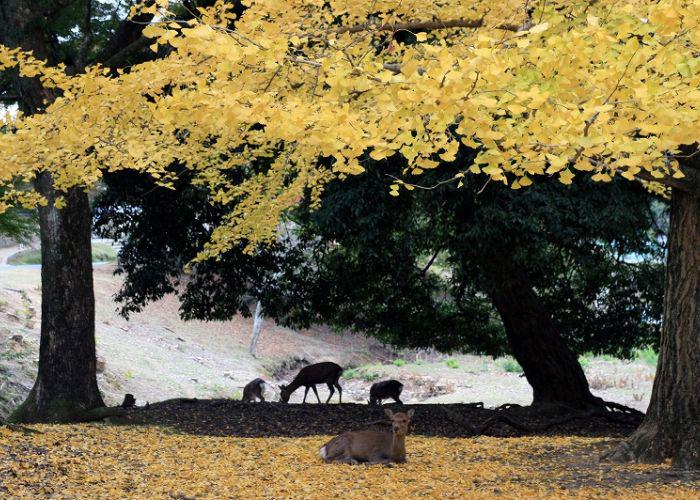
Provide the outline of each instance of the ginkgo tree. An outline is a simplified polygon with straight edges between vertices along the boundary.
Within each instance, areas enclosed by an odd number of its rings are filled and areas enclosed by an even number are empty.
[[[42,113],[5,119],[12,132],[0,138],[4,161],[0,169],[0,180],[10,184],[48,172],[57,191],[95,184],[104,171],[143,170],[167,188],[175,175],[167,168],[176,161],[195,172],[195,182],[210,188],[215,203],[237,203],[198,258],[214,258],[236,242],[247,242],[250,249],[274,238],[281,214],[307,193],[316,201],[327,180],[363,173],[363,154],[378,160],[400,154],[410,164],[401,178],[387,180],[388,194],[395,196],[420,184],[420,174],[454,158],[460,143],[479,150],[476,160],[451,179],[456,183],[471,172],[486,173],[492,181],[514,189],[526,187],[542,176],[554,176],[566,184],[579,174],[605,183],[617,175],[646,183],[652,190],[672,196],[665,320],[658,374],[646,422],[619,451],[618,457],[660,460],[671,456],[680,465],[699,466],[700,344],[700,177],[697,145],[700,116],[700,0],[555,1],[436,1],[428,4],[393,0],[253,0],[232,30],[234,16],[223,1],[184,22],[168,11],[167,1],[145,2],[138,14],[155,15],[156,22],[143,32],[152,39],[151,49],[165,51],[168,56],[114,73],[97,65],[74,77],[17,49],[0,48],[0,69],[18,68],[23,77],[35,77],[59,96]],[[247,169],[251,157],[271,157],[269,170],[237,184],[228,181],[231,169]],[[65,203],[60,196],[49,201],[36,192],[9,189],[4,203]],[[395,33],[415,34],[415,44],[398,43]]]

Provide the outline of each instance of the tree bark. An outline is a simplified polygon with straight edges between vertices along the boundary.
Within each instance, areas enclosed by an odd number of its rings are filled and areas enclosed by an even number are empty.
[[[601,408],[603,403],[601,399],[594,396],[590,393],[588,382],[577,358],[556,330],[549,313],[536,295],[529,283],[521,277],[516,277],[506,282],[500,282],[490,294],[493,302],[503,321],[512,354],[522,367],[525,375],[533,390],[533,404],[561,404],[578,409]]]
[[[94,301],[91,254],[91,214],[87,194],[78,188],[66,193],[57,193],[53,188],[50,174],[46,172],[39,174],[35,187],[48,201],[47,206],[39,208],[39,215],[42,255],[42,318],[39,363],[37,379],[27,399],[9,418],[15,422],[63,422],[73,420],[79,413],[104,405],[97,386],[94,327]],[[0,0],[0,43],[32,51],[34,56],[54,64],[58,63],[56,55],[47,43],[44,19],[48,14],[45,10],[51,3],[37,4],[28,0]],[[21,78],[16,72],[14,82],[21,110],[28,114],[39,113],[57,97],[53,90],[44,88],[38,78]],[[61,194],[65,196],[66,206],[59,211],[53,202]]]
[[[694,195],[678,190],[673,190],[672,197],[665,289],[664,316],[660,347],[660,355],[649,408],[641,426],[609,456],[618,461],[634,461],[658,463],[670,458],[674,466],[690,469],[700,469],[700,193]]]
[[[262,306],[260,301],[258,299],[256,306],[254,316],[254,322],[252,335],[251,342],[249,348],[249,353],[254,356],[259,339],[262,327],[263,320],[262,315]]]
[[[75,420],[84,412],[104,405],[96,380],[94,305],[91,253],[91,218],[87,193],[77,188],[65,194],[66,206],[59,210],[53,205],[58,193],[53,189],[50,174],[41,173],[37,183],[38,191],[50,201],[46,206],[39,209],[41,236],[42,268],[42,319],[39,363],[37,379],[27,399],[11,416],[11,420],[17,422],[65,422]]]

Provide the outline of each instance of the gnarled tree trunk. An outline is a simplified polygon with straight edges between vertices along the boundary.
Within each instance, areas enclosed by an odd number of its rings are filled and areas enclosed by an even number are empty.
[[[664,306],[664,317],[659,360],[649,408],[643,423],[610,457],[615,460],[629,460],[645,462],[660,462],[670,457],[676,467],[700,469],[700,193],[693,195],[674,189],[672,196]]]
[[[556,330],[549,313],[536,295],[529,283],[521,277],[514,277],[506,282],[499,283],[490,293],[492,300],[502,319],[513,356],[521,365],[525,375],[533,390],[533,404],[561,404],[578,409],[586,409],[602,406],[602,401],[590,393],[588,382],[577,358]]]
[[[95,334],[94,321],[94,300],[91,257],[91,216],[87,193],[77,188],[65,194],[66,206],[59,210],[53,205],[58,192],[53,189],[50,174],[42,173],[37,182],[37,188],[49,201],[48,205],[39,209],[41,236],[42,266],[42,314],[40,352],[38,373],[34,386],[25,402],[12,415],[10,420],[25,422],[65,422],[79,419],[84,412],[104,405],[96,380]]]

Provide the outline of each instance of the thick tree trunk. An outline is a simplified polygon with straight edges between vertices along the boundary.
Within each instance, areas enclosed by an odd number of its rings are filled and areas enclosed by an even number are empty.
[[[645,418],[639,429],[616,449],[609,458],[622,461],[660,462],[670,458],[676,467],[700,469],[700,196],[694,196],[675,189],[672,195],[665,290],[664,317],[659,360],[649,408]]]
[[[50,203],[39,210],[42,253],[42,321],[38,375],[34,386],[27,399],[10,417],[14,422],[53,422],[74,420],[81,412],[105,405],[97,388],[94,328],[94,302],[91,255],[91,215],[87,195],[83,190],[75,189],[67,193],[58,193],[53,189],[50,174],[41,173],[35,186]],[[44,32],[46,11],[53,8],[50,2],[42,3],[25,0],[0,0],[0,43],[32,51],[34,56],[54,64],[58,62],[57,56],[47,42],[50,37]],[[28,114],[39,113],[57,97],[54,91],[43,87],[37,78],[21,78],[15,73],[15,84],[21,110]],[[59,194],[65,195],[66,207],[60,210],[55,208],[54,201]]]
[[[49,201],[47,206],[40,208],[40,218],[42,261],[42,317],[40,351],[38,374],[34,386],[27,399],[12,415],[11,420],[18,422],[65,422],[78,419],[83,412],[105,405],[97,387],[94,326],[94,300],[91,257],[91,217],[87,194],[79,189],[73,189],[66,196],[66,208],[55,209],[54,202],[57,193],[53,190],[50,175],[45,173],[40,175],[37,185],[39,190]]]
[[[576,409],[586,409],[602,406],[602,401],[590,393],[588,382],[576,357],[556,330],[549,313],[526,281],[522,279],[515,278],[506,282],[501,282],[491,294],[492,300],[502,319],[513,356],[522,366],[525,376],[533,389],[533,404],[563,404]]]

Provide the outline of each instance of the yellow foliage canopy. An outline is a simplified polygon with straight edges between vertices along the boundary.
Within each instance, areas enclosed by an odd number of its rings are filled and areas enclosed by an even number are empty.
[[[70,426],[36,426],[43,434],[23,435],[0,427],[0,496],[7,498],[25,498],[47,496],[66,498],[403,498],[418,496],[437,498],[492,498],[497,495],[512,498],[630,498],[638,499],[699,498],[700,485],[690,479],[667,475],[668,465],[618,465],[596,463],[599,451],[614,444],[608,439],[559,437],[450,439],[408,436],[408,463],[391,467],[324,464],[318,456],[318,449],[329,437],[297,438],[259,438],[213,437],[179,434],[161,428],[93,425]]]
[[[63,94],[41,114],[5,119],[10,133],[0,136],[0,181],[32,180],[41,169],[52,172],[57,189],[93,185],[106,170],[134,169],[149,173],[166,187],[172,179],[166,168],[175,161],[196,172],[197,182],[210,188],[214,203],[238,202],[223,225],[218,228],[202,256],[215,256],[240,239],[252,245],[274,237],[280,215],[310,189],[315,200],[328,179],[363,173],[365,155],[380,159],[399,154],[409,162],[406,180],[393,184],[392,193],[410,184],[410,178],[453,158],[460,143],[480,149],[475,166],[465,165],[464,172],[482,172],[514,188],[529,185],[537,175],[555,176],[569,184],[578,171],[589,172],[596,181],[608,181],[618,174],[629,179],[668,179],[684,177],[677,163],[680,147],[697,143],[700,118],[700,0],[500,1],[440,1],[419,3],[394,0],[256,0],[231,30],[226,27],[232,17],[222,2],[192,21],[179,22],[166,11],[167,2],[158,2],[162,21],[146,29],[154,45],[171,47],[168,57],[132,67],[116,76],[96,66],[82,75],[69,77],[59,68],[48,68],[25,53],[0,47],[0,70],[18,67],[24,76],[37,76]],[[239,184],[230,183],[227,171],[249,168],[251,157],[274,157],[270,170]],[[399,30],[419,32],[414,45],[389,42],[388,33]],[[14,192],[15,201],[36,202],[36,195]]]

